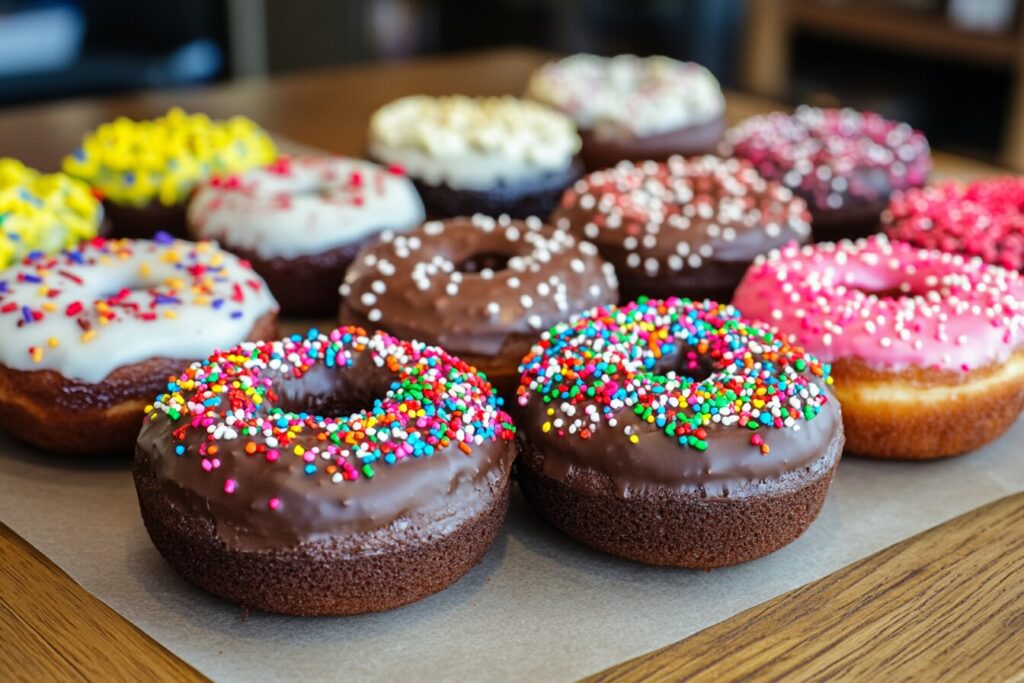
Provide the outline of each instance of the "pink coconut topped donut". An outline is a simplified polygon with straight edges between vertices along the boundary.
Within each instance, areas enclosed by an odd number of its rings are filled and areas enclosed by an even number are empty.
[[[987,262],[1018,271],[1024,269],[1024,177],[998,177],[979,180],[967,184],[951,181],[894,195],[889,208],[882,216],[883,226],[891,238],[902,240],[923,248],[932,248],[947,252],[979,257]]]
[[[793,115],[777,112],[749,118],[727,132],[722,153],[750,160],[765,178],[778,180],[806,200],[814,218],[815,236],[818,240],[865,236],[876,230],[879,216],[893,191],[917,187],[925,183],[932,167],[929,146],[924,135],[907,124],[889,120],[875,113],[863,113],[850,109],[823,109],[801,106]]]
[[[1024,280],[1016,273],[957,255],[922,249],[879,236],[853,242],[827,243],[802,247],[791,245],[757,260],[738,287],[734,303],[748,317],[768,321],[825,362],[854,357],[869,365],[894,370],[915,367],[966,371],[1007,360],[1024,341]]]

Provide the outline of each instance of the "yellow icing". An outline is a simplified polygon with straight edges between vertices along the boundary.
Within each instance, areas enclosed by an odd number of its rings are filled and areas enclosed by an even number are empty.
[[[101,126],[85,136],[79,149],[64,159],[64,171],[87,182],[107,199],[118,204],[143,206],[155,200],[167,207],[183,202],[197,183],[217,173],[236,173],[272,162],[278,154],[269,135],[250,119],[238,116],[225,120],[212,120],[204,114],[189,114],[174,107],[163,116],[152,120],[135,121],[122,117]]]
[[[30,252],[37,251],[52,253],[71,247],[79,242],[96,236],[102,217],[101,204],[92,194],[87,184],[61,173],[42,174],[12,158],[0,158],[0,269],[7,268]]]

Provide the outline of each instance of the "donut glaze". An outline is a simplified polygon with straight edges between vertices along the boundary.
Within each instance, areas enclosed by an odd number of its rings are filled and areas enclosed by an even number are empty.
[[[588,308],[617,300],[616,281],[612,267],[599,256],[594,246],[544,224],[538,219],[516,220],[477,216],[427,223],[412,232],[384,235],[380,241],[364,249],[347,273],[341,292],[344,298],[341,313],[342,322],[386,329],[399,337],[420,339],[443,347],[484,371],[499,388],[515,390],[517,365],[544,329]]]
[[[789,246],[754,264],[738,289],[734,303],[751,316],[767,321],[833,365],[837,395],[843,405],[848,450],[861,455],[886,458],[927,459],[963,454],[999,436],[1017,417],[1024,406],[1024,283],[1019,274],[980,261],[894,242],[880,235],[853,243],[825,243],[810,247]]]
[[[1018,271],[1024,269],[1024,179],[1017,177],[998,177],[982,179],[969,183],[949,181],[896,194],[882,217],[883,227],[890,238],[908,242],[918,247],[977,257],[989,263]]]
[[[733,307],[684,299],[642,300],[618,308],[600,308],[551,329],[522,362],[522,381],[515,407],[524,455],[527,498],[540,500],[542,513],[571,534],[601,549],[658,565],[716,567],[754,558],[795,538],[817,513],[844,441],[839,407],[830,390],[829,369],[801,349],[786,344],[768,326],[747,323]],[[799,497],[818,486],[809,516],[793,515],[789,522],[771,530],[759,527],[785,514],[784,505],[764,510],[733,527],[738,511],[754,509],[773,495],[777,503],[790,494]],[[604,502],[596,507],[622,507],[625,517],[588,522],[578,513],[589,509],[588,499],[599,496]],[[648,531],[671,541],[661,547],[627,539],[645,535]],[[642,535],[624,529],[597,530],[610,524],[646,529]],[[674,522],[704,516],[692,529]],[[789,525],[799,517],[798,529]]]
[[[810,241],[810,219],[805,202],[777,182],[764,180],[748,163],[708,156],[687,160],[677,156],[663,163],[649,161],[638,164],[623,162],[611,169],[591,173],[566,191],[550,222],[592,242],[614,266],[619,277],[621,301],[630,301],[641,295],[728,299],[754,257],[792,241]]]
[[[396,606],[441,589],[416,572],[434,569],[445,540],[493,513],[499,523],[485,527],[488,535],[470,548],[472,554],[453,563],[446,586],[475,564],[490,544],[505,513],[514,433],[509,417],[498,408],[490,386],[464,363],[436,348],[350,327],[322,334],[314,330],[279,341],[244,344],[193,364],[152,404],[137,443],[136,477],[144,519],[157,547],[185,577],[219,596],[254,607],[298,614],[350,613]],[[364,583],[350,582],[373,565],[381,571]],[[410,566],[403,558],[426,552],[426,565]]]
[[[861,113],[850,109],[822,109],[800,106],[793,115],[778,112],[749,118],[727,132],[721,148],[723,155],[747,159],[766,178],[779,181],[806,200],[812,213],[815,239],[819,241],[861,237],[877,231],[880,213],[885,207],[892,191],[924,186],[932,166],[928,142],[923,134],[906,124],[888,120],[872,112]]]

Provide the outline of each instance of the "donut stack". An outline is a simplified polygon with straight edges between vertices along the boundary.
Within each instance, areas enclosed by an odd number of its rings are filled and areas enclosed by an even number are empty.
[[[270,135],[246,118],[216,120],[175,109],[152,121],[117,120],[89,133],[64,162],[65,175],[42,176],[11,160],[0,160],[0,300],[0,425],[39,449],[80,457],[132,452],[142,519],[159,553],[192,584],[239,605],[295,615],[351,614],[395,608],[448,587],[482,559],[500,531],[516,481],[530,505],[560,531],[604,553],[657,566],[710,569],[753,560],[794,541],[817,517],[844,452],[879,459],[929,460],[971,452],[1000,436],[1024,410],[1024,183],[1016,177],[926,186],[932,159],[923,133],[874,113],[806,107],[754,117],[726,131],[722,91],[706,68],[660,57],[575,55],[540,68],[529,81],[525,98],[409,95],[381,107],[369,120],[366,160],[330,155],[279,156]],[[278,338],[278,313],[297,317],[306,332]],[[327,327],[307,316],[332,317]]]

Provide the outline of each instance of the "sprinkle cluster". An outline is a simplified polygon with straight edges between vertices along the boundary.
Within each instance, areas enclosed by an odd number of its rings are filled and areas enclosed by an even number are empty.
[[[600,246],[608,244],[626,253],[624,266],[653,277],[664,271],[677,272],[688,268],[697,269],[714,256],[716,245],[734,243],[744,232],[755,231],[780,244],[788,237],[806,240],[810,235],[810,218],[804,201],[776,182],[764,180],[750,164],[737,160],[706,156],[688,160],[675,155],[666,162],[647,161],[637,165],[625,160],[612,169],[597,171],[578,181],[563,196],[555,220],[557,227],[573,229]]]
[[[94,238],[73,249],[55,255],[35,254],[27,258],[18,266],[0,274],[0,316],[17,317],[15,327],[46,326],[54,319],[62,318],[74,321],[79,333],[79,342],[86,344],[92,341],[111,323],[128,320],[144,322],[176,318],[182,306],[196,306],[222,312],[227,318],[241,318],[253,294],[262,292],[266,285],[251,271],[240,273],[230,267],[236,260],[218,249],[214,243],[175,240],[165,233],[159,233],[153,241]],[[96,276],[95,269],[120,270],[133,259],[137,260],[137,271],[131,274],[137,286],[127,286],[124,278],[114,277],[120,283],[114,291],[95,291],[103,287],[102,278]],[[25,349],[34,363],[42,362],[46,349],[37,345]],[[157,266],[172,268],[174,276],[156,279],[153,273]],[[46,347],[57,348],[68,339],[52,336],[47,338]]]
[[[914,189],[894,196],[887,211],[882,214],[883,224],[890,238],[909,242],[919,247],[979,257],[989,263],[1019,271],[1024,269],[1024,179],[1016,177],[1000,177],[980,180],[966,184],[954,181],[948,181],[921,189]]]
[[[122,117],[103,125],[84,137],[81,147],[64,159],[64,172],[88,182],[101,196],[119,204],[142,206],[154,200],[171,207],[184,201],[197,182],[215,174],[241,171],[272,162],[276,155],[275,147],[268,134],[247,118],[237,117],[218,122],[203,114],[188,114],[175,107],[162,117],[144,121],[135,121]]]
[[[792,116],[779,112],[749,118],[727,133],[722,153],[750,160],[765,178],[777,179],[806,198],[815,210],[837,210],[846,205],[851,197],[870,202],[884,200],[892,190],[924,185],[931,168],[929,145],[923,134],[906,124],[888,120],[875,113],[863,113],[850,109],[823,109],[801,106]]]
[[[750,444],[767,454],[770,450],[760,430],[798,428],[800,420],[812,420],[829,400],[823,386],[832,382],[828,368],[800,348],[789,345],[768,326],[746,322],[734,306],[672,298],[659,300],[643,298],[621,307],[600,308],[550,329],[521,364],[523,375],[518,399],[520,406],[538,398],[549,406],[541,431],[590,439],[601,422],[616,428],[622,411],[631,411],[678,443],[702,451],[709,448],[711,426],[732,427],[751,430]],[[684,373],[699,368],[703,360],[714,368],[708,377],[697,381]],[[678,359],[680,371],[659,369],[661,359]],[[630,442],[639,443],[640,436],[625,426]]]
[[[102,218],[102,206],[91,193],[87,185],[64,174],[41,174],[12,158],[0,158],[0,271],[33,252],[53,253],[95,236]]]
[[[359,327],[341,327],[325,335],[315,330],[274,342],[246,343],[198,362],[168,384],[168,391],[147,408],[151,420],[163,415],[174,422],[175,454],[196,456],[196,466],[214,474],[221,465],[220,456],[225,449],[272,464],[282,459],[286,464],[300,460],[305,476],[322,476],[334,483],[374,478],[376,468],[431,455],[454,444],[465,454],[486,441],[511,440],[515,433],[509,417],[499,409],[489,383],[466,364],[441,349],[416,342],[401,341],[380,331],[370,336]],[[395,376],[385,396],[365,409],[346,416],[327,416],[287,411],[277,406],[276,382],[300,378],[318,364],[341,371],[351,367],[357,354],[369,354],[375,366]],[[227,478],[223,491],[234,494],[240,484]],[[268,505],[276,510],[275,498]]]

